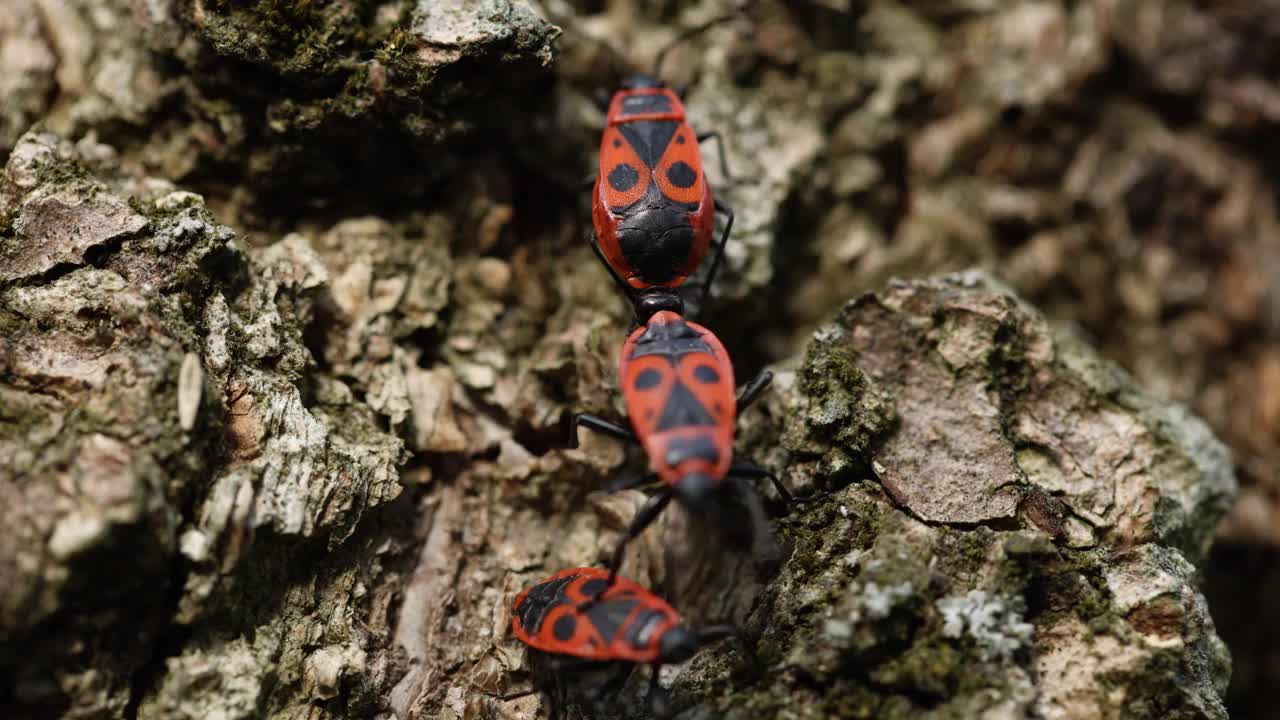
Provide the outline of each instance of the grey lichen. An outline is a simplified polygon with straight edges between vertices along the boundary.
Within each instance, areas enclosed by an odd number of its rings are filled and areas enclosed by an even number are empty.
[[[1018,602],[1005,597],[993,596],[982,590],[972,590],[963,596],[942,598],[936,603],[943,619],[942,636],[952,639],[968,636],[977,644],[984,660],[1000,659],[1009,660],[1019,650],[1029,646],[1034,627],[1023,620],[1023,613],[1017,606]]]
[[[1135,388],[1122,373],[1051,330],[1039,315],[1005,288],[980,275],[967,274],[895,285],[852,303],[811,342],[807,366],[856,367],[860,372],[829,373],[845,380],[795,385],[807,404],[859,407],[872,383],[890,396],[899,421],[880,441],[860,448],[861,480],[833,493],[819,506],[795,510],[779,527],[796,549],[778,576],[764,586],[747,620],[769,661],[791,669],[787,676],[754,676],[730,660],[699,658],[679,686],[715,696],[726,717],[782,716],[797,706],[818,717],[1106,716],[1174,709],[1208,717],[1226,717],[1221,698],[1229,662],[1196,587],[1190,563],[1208,536],[1186,534],[1220,514],[1234,486],[1220,445],[1205,446],[1199,420],[1172,411]],[[1094,469],[1108,453],[1106,434],[1126,426],[1124,459],[1072,486],[1036,485],[1051,476],[1046,466],[1026,475],[1017,456],[1030,431],[1048,424],[1059,447],[1086,446]],[[1073,549],[1072,534],[1028,507],[1053,502],[1063,506],[1062,523],[1079,522],[1105,551]],[[1080,520],[1092,492],[1114,498],[1105,513]],[[1135,480],[1127,466],[1143,467],[1151,492],[1119,491]],[[1179,514],[1179,532],[1169,534],[1154,507]],[[829,411],[802,416],[814,428],[822,428]],[[1168,679],[1178,671],[1196,679],[1180,687]],[[1176,432],[1164,425],[1175,416],[1188,424]],[[985,518],[973,515],[974,508],[1001,508]],[[1105,373],[1112,385],[1099,389],[1095,373]],[[1126,550],[1136,540],[1149,550]]]

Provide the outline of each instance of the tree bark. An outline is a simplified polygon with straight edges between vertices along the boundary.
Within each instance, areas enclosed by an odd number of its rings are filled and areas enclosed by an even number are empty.
[[[528,687],[529,661],[507,630],[514,594],[559,569],[603,562],[646,495],[597,492],[611,477],[643,469],[636,453],[588,432],[566,449],[570,413],[620,414],[615,367],[630,316],[582,238],[586,214],[578,187],[599,122],[588,92],[724,7],[708,1],[674,12],[622,1],[597,14],[559,2],[134,2],[18,1],[0,9],[0,88],[11,98],[0,118],[0,522],[0,706],[10,718],[533,718],[546,711],[539,695],[502,703],[483,695]],[[1273,205],[1255,164],[1230,140],[1206,139],[1226,102],[1266,108],[1265,97],[1214,85],[1229,62],[1211,52],[1189,59],[1130,28],[1146,3],[814,3],[802,9],[765,1],[673,51],[670,82],[686,83],[694,125],[724,132],[734,183],[724,183],[705,147],[713,187],[739,211],[725,271],[699,320],[726,339],[741,382],[766,363],[777,375],[772,389],[740,419],[737,450],[815,501],[787,507],[767,488],[777,552],[740,543],[741,508],[699,518],[674,507],[628,551],[623,574],[670,594],[692,623],[736,622],[756,646],[757,662],[726,641],[662,676],[682,717],[1222,717],[1231,661],[1207,611],[1198,576],[1236,487],[1232,455],[1188,408],[1160,397],[1089,346],[1092,339],[1149,383],[1195,388],[1209,370],[1164,375],[1133,359],[1150,349],[1163,364],[1177,352],[1106,329],[1111,306],[1119,328],[1159,328],[1161,310],[1201,302],[1200,322],[1244,334],[1273,299],[1230,250],[1213,255],[1213,284],[1190,295],[1159,285],[1197,254],[1182,247],[1136,254],[1131,245],[1179,228],[1203,242],[1250,227],[1262,268],[1275,257]],[[640,675],[606,708],[577,703],[568,717],[649,717]],[[1204,114],[1180,125],[1159,100],[1182,92],[1204,101]],[[1189,32],[1201,10],[1160,4],[1172,33]],[[1245,22],[1223,11],[1212,37],[1242,44]],[[1135,72],[1161,96],[1115,90],[1122,73]],[[1250,440],[1210,413],[1239,449]],[[1166,183],[1171,200],[1148,198],[1149,183]],[[991,269],[904,279],[973,264]],[[1171,212],[1203,207],[1188,226]],[[1104,106],[1078,109],[1100,87]]]

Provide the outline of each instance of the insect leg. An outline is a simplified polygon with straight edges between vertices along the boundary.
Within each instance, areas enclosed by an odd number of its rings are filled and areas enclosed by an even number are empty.
[[[759,479],[766,478],[770,480],[781,497],[788,504],[795,503],[796,499],[782,483],[778,477],[768,470],[754,463],[746,462],[735,462],[729,468],[728,475],[743,478]]]
[[[638,444],[638,440],[632,431],[622,426],[595,415],[582,413],[573,415],[570,428],[569,448],[575,449],[579,446],[578,437],[578,426],[584,426],[595,431],[626,441]]]
[[[622,690],[634,669],[635,666],[629,663],[620,663],[610,674],[608,678],[598,689],[594,694],[596,698],[605,697],[607,698],[615,695]]]
[[[581,184],[581,188],[584,190],[590,190],[596,184],[597,173],[593,172],[582,179]]]
[[[774,539],[759,495],[752,486],[741,481],[741,478],[734,478],[734,488],[747,508],[751,520],[753,543],[757,548],[758,555],[762,557],[767,565],[772,565],[781,559],[781,551]],[[765,542],[769,547],[761,547]]]
[[[734,209],[716,199],[715,204],[716,209],[727,214],[727,221],[714,255],[711,266],[703,286],[698,306],[699,311],[705,308],[707,298],[717,272],[722,260],[726,244],[734,222],[735,214]]]
[[[626,546],[637,537],[650,525],[672,500],[673,494],[669,488],[665,488],[657,494],[653,495],[637,513],[622,540],[615,548],[609,564],[609,573],[606,585],[595,596],[579,605],[578,612],[584,612],[591,608],[608,589],[616,582],[619,570],[623,559]]]
[[[755,402],[759,397],[770,385],[774,376],[771,371],[765,369],[744,385],[737,398],[737,411],[741,412]]]
[[[485,691],[482,694],[500,702],[505,702],[535,694],[539,692],[539,688],[531,688],[531,689],[505,694],[499,694]]]
[[[548,713],[550,720],[560,720],[563,707],[568,704],[568,692],[564,680],[564,676],[559,673],[554,673],[554,679],[555,691],[552,696]]]
[[[738,18],[745,8],[745,6],[734,13],[719,16],[687,30],[683,31],[657,53],[654,63],[654,68],[652,73],[654,77],[662,77],[661,71],[664,61],[670,50],[681,43],[690,39],[721,23]]]
[[[620,290],[629,301],[634,305],[636,299],[633,289],[620,277],[608,261],[600,247],[596,236],[593,231],[589,237],[590,244],[598,259],[602,263],[609,273],[613,280]]]
[[[631,489],[656,481],[659,476],[655,473],[650,473],[643,475],[634,475],[612,481],[606,485],[605,489],[609,492],[616,492],[624,490]]]
[[[598,668],[600,661],[569,657],[558,657],[553,659],[546,665],[551,672],[558,674],[569,673],[575,673]]]
[[[700,645],[702,645],[728,637],[733,637],[737,641],[752,667],[758,667],[759,663],[754,646],[744,632],[736,626],[731,624],[717,624],[700,628],[697,633]]]
[[[732,183],[736,181],[731,175],[727,165],[727,158],[722,137],[718,131],[711,131],[698,134],[696,139],[700,143],[710,139],[714,139],[717,146],[717,150],[719,155],[719,163],[720,169],[726,183]]]

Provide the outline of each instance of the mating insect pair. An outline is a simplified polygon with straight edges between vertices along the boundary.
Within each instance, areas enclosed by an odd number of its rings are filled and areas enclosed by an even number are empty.
[[[643,446],[649,459],[651,474],[611,485],[618,490],[660,480],[664,485],[638,513],[609,564],[611,577],[617,574],[626,544],[653,522],[674,497],[694,513],[703,514],[731,495],[748,508],[755,537],[768,530],[759,498],[743,479],[770,477],[785,500],[792,498],[776,477],[754,464],[735,462],[732,445],[737,413],[752,403],[769,384],[773,376],[765,370],[736,394],[732,363],[722,343],[709,329],[685,319],[680,288],[698,270],[711,246],[716,211],[728,215],[702,288],[701,308],[723,256],[733,222],[733,209],[714,198],[703,169],[698,143],[711,137],[720,140],[718,133],[695,134],[678,95],[655,78],[666,50],[657,59],[654,75],[637,75],[626,80],[610,102],[592,194],[594,236],[591,244],[617,284],[633,304],[638,324],[622,348],[618,374],[631,429],[593,415],[578,415],[571,424],[570,445],[576,448],[579,425]],[[722,16],[678,37],[681,41],[733,16]],[[724,176],[728,175],[722,143],[719,155]]]
[[[656,691],[659,665],[686,660],[700,645],[735,632],[730,626],[713,626],[696,632],[686,628],[670,605],[638,585],[617,576],[627,544],[650,526],[674,498],[694,514],[704,515],[737,503],[750,515],[753,540],[770,534],[760,498],[747,479],[770,478],[783,500],[794,500],[776,476],[753,464],[734,461],[733,439],[737,416],[766,390],[773,376],[765,370],[736,393],[733,365],[721,341],[707,328],[685,319],[680,287],[698,270],[712,246],[716,211],[727,215],[702,291],[701,308],[721,261],[733,222],[733,210],[714,198],[702,167],[698,143],[719,135],[693,133],[678,95],[651,75],[628,78],[610,102],[592,194],[594,236],[591,245],[634,308],[638,325],[624,342],[619,361],[619,377],[630,428],[593,415],[577,415],[571,425],[570,447],[576,447],[579,425],[643,446],[651,472],[610,485],[617,491],[660,481],[661,485],[637,514],[611,558],[608,570],[581,568],[563,571],[521,593],[513,607],[512,632],[531,649],[537,688],[555,687],[557,700],[562,705],[566,674],[604,674],[601,691],[621,687],[637,663],[654,665],[650,696]],[[727,18],[718,18],[678,38],[682,40]],[[721,144],[721,169],[728,175]]]

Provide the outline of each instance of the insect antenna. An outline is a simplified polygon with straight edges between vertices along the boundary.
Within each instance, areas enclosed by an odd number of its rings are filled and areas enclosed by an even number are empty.
[[[680,44],[699,35],[716,26],[743,16],[754,3],[754,0],[743,0],[733,12],[718,16],[685,30],[678,35],[659,51],[655,58],[652,75],[656,78],[662,78],[661,70],[665,60],[671,50]]]
[[[704,627],[697,630],[697,637],[701,646],[724,638],[731,637],[735,638],[743,651],[747,656],[752,667],[758,666],[758,658],[753,644],[744,632],[734,625],[730,624],[717,624]]]

